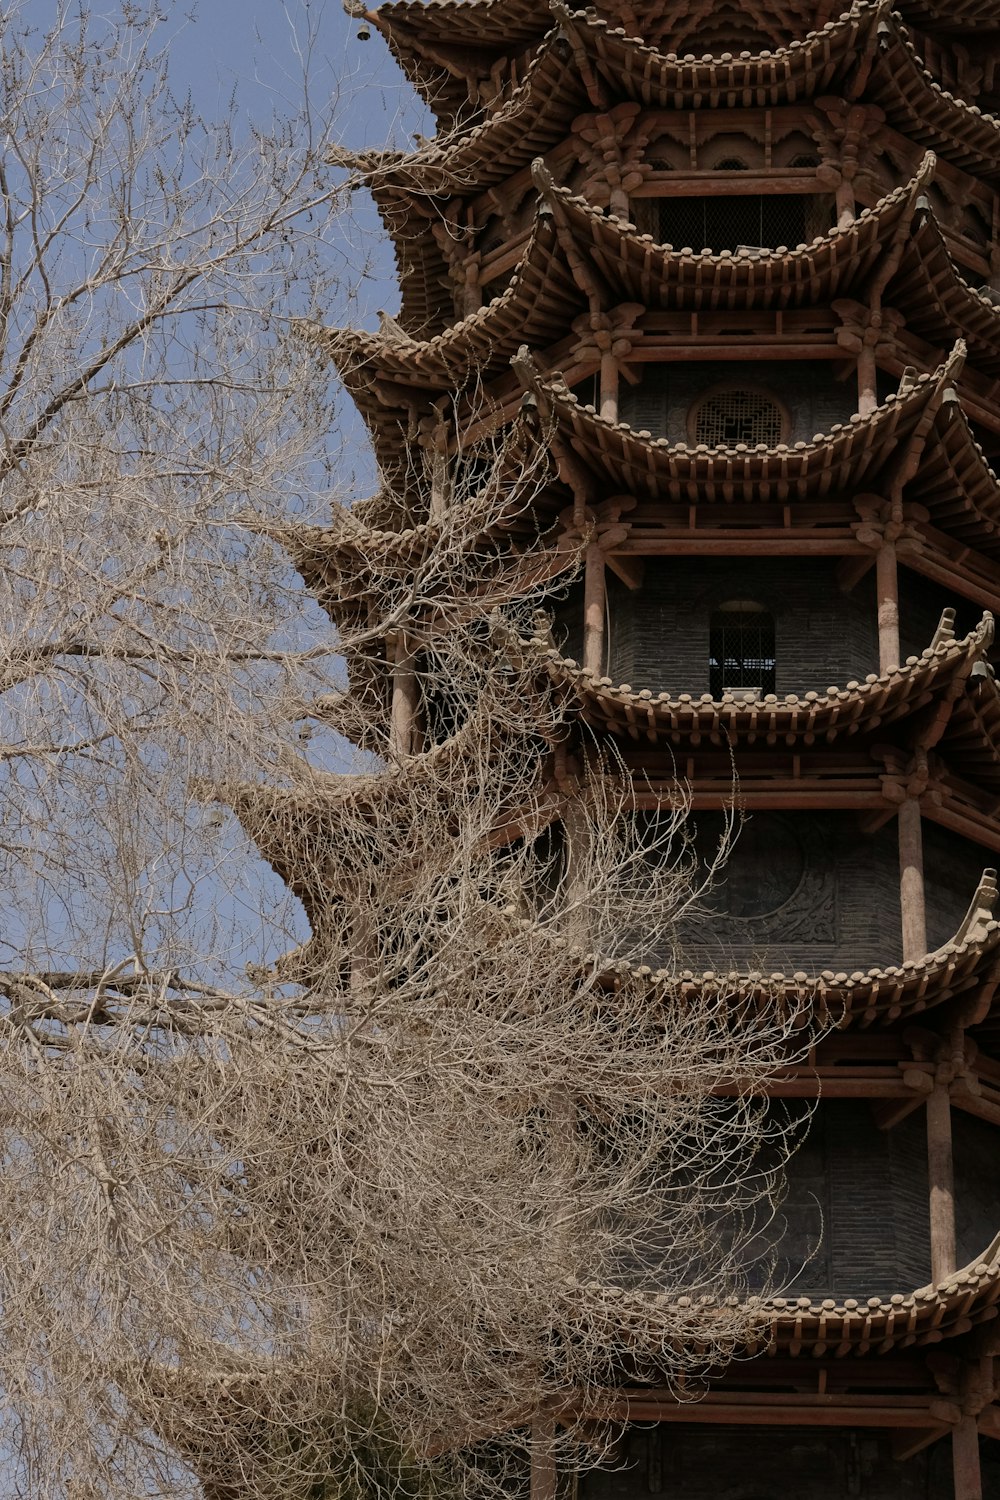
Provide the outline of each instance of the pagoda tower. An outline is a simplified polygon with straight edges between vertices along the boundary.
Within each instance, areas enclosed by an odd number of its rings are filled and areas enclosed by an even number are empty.
[[[469,423],[521,424],[552,457],[552,477],[520,523],[585,551],[585,567],[556,604],[543,667],[591,739],[613,743],[648,807],[683,777],[701,838],[711,848],[734,789],[745,820],[706,925],[692,931],[678,990],[694,996],[721,972],[833,1021],[804,1066],[775,1079],[774,1098],[816,1101],[808,1140],[792,1162],[782,1255],[787,1293],[770,1303],[758,1345],[689,1403],[649,1383],[615,1394],[625,1463],[581,1481],[586,1500],[665,1495],[679,1500],[862,1497],[866,1500],[977,1500],[1000,1493],[1000,934],[994,870],[1000,848],[1000,698],[991,661],[1000,572],[1000,202],[1000,17],[994,0],[862,0],[842,14],[824,0],[612,0],[579,10],[555,0],[398,0],[373,11],[347,0],[363,34],[377,28],[438,121],[439,134],[410,153],[352,156],[395,243],[403,305],[378,331],[329,334],[328,349],[369,428],[382,470],[408,476],[404,501],[376,513],[386,533],[422,524],[443,504]],[[385,650],[387,710],[397,746],[410,744],[420,717],[412,668],[398,639]],[[297,559],[308,584],[320,588],[325,565],[315,536]],[[547,1468],[532,1476],[534,1500],[556,1493]]]

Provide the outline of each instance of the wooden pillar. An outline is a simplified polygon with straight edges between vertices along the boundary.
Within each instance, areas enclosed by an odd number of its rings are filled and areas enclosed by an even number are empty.
[[[874,346],[864,338],[858,357],[857,377],[858,381],[858,411],[861,416],[869,416],[878,407],[877,380],[877,366]]]
[[[601,354],[600,377],[600,415],[608,421],[617,422],[619,407],[619,372],[618,363],[613,353],[605,351]]]
[[[592,833],[586,809],[578,788],[569,795],[563,805],[561,817],[565,842],[564,895],[562,918],[563,931],[568,941],[583,951],[593,946],[590,940],[591,929],[589,907],[590,875],[589,871]]]
[[[531,1455],[530,1500],[555,1500],[557,1485],[557,1470],[555,1456],[552,1448],[555,1432],[555,1423],[549,1418],[538,1418],[532,1426]]]
[[[612,214],[626,220],[630,220],[631,208],[628,194],[618,181],[611,187],[609,207]]]
[[[389,744],[388,748],[391,756],[412,755],[415,746],[419,700],[419,688],[412,650],[404,632],[399,632],[390,643],[392,666],[392,688]]]
[[[919,800],[907,795],[899,807],[898,816],[899,861],[900,865],[900,897],[903,961],[918,960],[927,954],[926,917],[923,861],[921,813]]]
[[[481,272],[480,258],[479,254],[471,254],[466,261],[464,270],[465,280],[463,300],[464,304],[464,316],[470,316],[480,309],[482,305]]]
[[[430,516],[435,519],[442,517],[447,509],[448,498],[449,460],[447,449],[447,435],[443,422],[440,428],[435,434],[431,454],[431,481]]]
[[[352,904],[349,917],[350,925],[350,992],[356,1000],[368,991],[374,977],[376,960],[375,941],[370,909],[363,900]]]
[[[927,1097],[926,1112],[929,1190],[932,1281],[937,1284],[948,1279],[956,1270],[956,1246],[952,1136],[950,1095],[947,1084],[938,1082]]]
[[[585,564],[584,633],[583,666],[597,676],[603,673],[606,597],[605,559],[602,550],[596,542],[592,542],[587,546]]]
[[[849,179],[842,178],[836,189],[836,207],[838,228],[843,229],[848,227],[854,222],[856,204],[854,191],[852,183]]]
[[[900,643],[897,552],[894,543],[884,540],[877,553],[876,562],[876,581],[880,671],[883,675],[891,667],[898,667],[900,663]]]
[[[981,1472],[978,1426],[975,1416],[965,1416],[953,1431],[952,1444],[954,1491],[954,1500],[984,1500]]]

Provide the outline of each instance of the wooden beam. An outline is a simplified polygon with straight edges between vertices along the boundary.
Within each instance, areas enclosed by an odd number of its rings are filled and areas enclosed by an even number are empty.
[[[631,558],[626,558],[612,552],[605,554],[607,565],[629,590],[636,591],[642,587],[644,576],[644,562],[641,557]]]
[[[953,1429],[944,1425],[938,1425],[922,1431],[909,1431],[894,1434],[891,1439],[891,1450],[894,1461],[904,1462],[948,1434]]]
[[[924,1103],[924,1096],[907,1089],[907,1097],[903,1099],[887,1099],[873,1103],[872,1112],[877,1128],[888,1132],[910,1115]]]
[[[980,1413],[978,1419],[978,1425],[980,1434],[1000,1441],[1000,1406],[994,1403],[984,1408]]]
[[[692,528],[674,533],[657,532],[639,536],[633,533],[633,538],[613,549],[620,555],[665,556],[766,556],[781,555],[804,556],[871,556],[870,551],[848,531],[833,536],[792,529],[759,529],[750,534],[744,529]]]
[[[875,561],[875,554],[872,550],[865,548],[865,554],[846,557],[836,567],[836,581],[839,589],[845,593],[850,593],[868,572]]]
[[[930,1428],[948,1429],[957,1425],[962,1417],[961,1408],[952,1402],[934,1398],[901,1396],[780,1393],[711,1391],[696,1401],[684,1402],[636,1397],[600,1403],[596,1410],[603,1420],[673,1422],[718,1425],[744,1425],[814,1427],[861,1427],[926,1431]]]

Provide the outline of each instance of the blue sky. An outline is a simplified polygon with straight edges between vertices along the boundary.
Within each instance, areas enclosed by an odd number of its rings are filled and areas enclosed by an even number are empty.
[[[432,132],[427,113],[403,77],[377,30],[365,42],[358,38],[359,24],[345,14],[340,0],[163,0],[167,15],[160,34],[170,54],[171,72],[178,93],[190,92],[199,111],[210,118],[226,113],[234,91],[242,118],[264,128],[274,114],[287,114],[302,94],[302,44],[311,31],[315,39],[310,58],[311,87],[317,100],[337,97],[337,134],[342,145],[358,149],[390,143],[398,147],[411,144],[414,131]],[[356,316],[371,327],[378,307],[394,312],[399,304],[390,251],[385,245],[377,259],[374,279],[364,288]],[[56,0],[20,0],[23,15],[41,28],[52,24]],[[354,207],[370,253],[373,238],[380,236],[378,219],[361,200]],[[120,15],[121,0],[86,0],[93,17]]]

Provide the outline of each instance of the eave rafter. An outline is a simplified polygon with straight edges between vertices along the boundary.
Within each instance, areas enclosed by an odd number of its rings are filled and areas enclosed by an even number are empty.
[[[735,310],[811,308],[860,289],[893,239],[915,184],[904,185],[845,228],[835,228],[808,246],[756,255],[696,254],[654,244],[625,221],[608,215],[556,184],[539,162],[536,175],[540,193],[535,220],[512,283],[500,296],[437,336],[414,338],[389,319],[378,332],[313,328],[310,334],[337,364],[352,393],[375,387],[379,379],[419,391],[444,393],[474,376],[486,380],[504,371],[521,343],[538,350],[554,344],[588,303],[573,269],[574,258],[596,266],[609,292],[608,303],[639,302],[653,311],[727,313]]]
[[[993,617],[986,614],[978,627],[961,641],[939,630],[937,642],[899,667],[839,687],[784,696],[731,692],[716,700],[709,696],[638,690],[592,673],[538,639],[533,644],[555,689],[567,695],[590,727],[635,742],[676,746],[681,753],[696,745],[748,750],[755,746],[813,746],[866,736],[916,716],[945,696],[961,694],[974,663],[985,660],[994,639]],[[974,716],[953,730],[961,743],[973,743],[977,734],[992,748],[991,761],[1000,763],[1000,696],[991,675],[977,682]]]
[[[810,1015],[835,1026],[839,1032],[891,1027],[963,996],[976,993],[995,977],[1000,951],[996,870],[984,869],[965,916],[952,938],[940,948],[918,960],[855,971],[825,970],[818,974],[742,970],[693,972],[633,965],[622,961],[606,967],[599,954],[586,955],[585,966],[599,976],[602,986],[614,993],[625,985],[644,985],[649,993],[649,1003],[667,1010],[674,1005],[693,1004],[703,998],[732,993],[763,1007],[777,1002],[788,1014]],[[797,1078],[808,1081],[811,1069],[807,1065],[796,1070]],[[988,1015],[1000,1013],[1000,1004],[990,1004]]]
[[[512,284],[503,294],[441,334],[423,339],[410,336],[388,318],[379,332],[314,328],[311,334],[337,364],[352,394],[375,425],[383,426],[382,406],[421,405],[458,386],[499,378],[519,343],[551,351],[551,364],[573,359],[573,339],[563,336],[588,301],[575,265],[591,264],[602,278],[602,299],[611,310],[617,302],[641,304],[646,310],[635,330],[643,345],[667,339],[671,356],[683,346],[740,354],[730,326],[734,316],[750,315],[747,330],[755,347],[766,336],[787,358],[805,343],[831,358],[840,353],[837,318],[865,317],[864,298],[869,280],[887,281],[887,295],[919,338],[949,347],[959,335],[968,343],[971,380],[1000,377],[1000,305],[970,287],[955,270],[931,210],[921,205],[916,233],[900,257],[896,242],[933,158],[919,175],[844,228],[833,229],[810,245],[758,255],[705,255],[654,244],[624,221],[606,215],[554,183],[542,164],[535,164],[540,206]],[[753,315],[773,309],[777,320],[769,333]],[[657,313],[677,313],[682,325],[660,327]],[[726,329],[713,334],[713,317]]]
[[[993,0],[903,0],[902,7],[908,19],[923,30],[931,32],[943,31],[949,33],[974,32],[980,35],[985,31],[1000,32],[1000,15]]]
[[[890,124],[910,139],[934,150],[959,167],[992,184],[1000,183],[1000,119],[974,105],[969,105],[942,88],[927,71],[898,14],[885,10],[878,20],[876,53],[868,93],[877,100]]]
[[[594,104],[580,78],[573,47],[606,79],[610,90],[651,109],[775,107],[823,94],[848,83],[858,54],[877,23],[882,5],[861,0],[840,18],[776,51],[715,60],[659,53],[590,11],[564,11],[561,27],[549,33],[519,87],[495,113],[469,130],[451,133],[413,153],[336,153],[335,162],[358,171],[370,186],[466,197],[513,176],[567,133],[576,115]],[[566,47],[566,34],[572,32],[572,47]]]
[[[610,994],[635,985],[648,994],[650,1006],[667,1014],[672,1006],[691,1004],[702,994],[739,993],[749,1004],[780,1005],[788,1014],[812,1015],[844,1029],[890,1026],[982,988],[995,973],[1000,952],[1000,923],[996,915],[998,897],[995,870],[985,870],[965,917],[951,940],[919,960],[851,972],[826,970],[816,974],[749,971],[691,971],[631,964],[568,944],[583,980]],[[336,848],[345,800],[355,804],[380,795],[366,776],[314,776],[295,787],[232,787],[220,789],[219,797],[231,807],[264,856],[303,901],[311,919],[323,916],[330,899],[321,895],[329,876],[329,852]],[[546,821],[559,815],[560,799],[555,787],[540,796],[532,817]],[[423,756],[437,762],[462,750],[447,741]],[[497,913],[495,919],[517,925],[528,920]],[[557,932],[548,931],[547,942],[567,943]],[[409,768],[409,774],[420,774],[419,756]],[[314,928],[322,943],[321,922]]]
[[[877,488],[877,479],[897,461],[901,445],[910,439],[928,410],[950,387],[961,364],[962,352],[960,346],[935,373],[919,375],[905,391],[890,396],[868,417],[856,416],[811,442],[727,449],[675,444],[602,417],[591,406],[581,403],[560,378],[541,376],[526,351],[515,362],[515,371],[524,387],[586,465],[592,469],[605,493],[626,493],[652,501],[676,500],[694,504],[724,504],[776,500],[782,504]]]
[[[780,1297],[760,1302],[760,1333],[751,1339],[747,1354],[831,1356],[837,1358],[877,1354],[942,1342],[995,1318],[1000,1296],[1000,1235],[977,1258],[941,1283],[886,1298]],[[713,1399],[711,1392],[699,1403],[680,1403],[674,1398],[662,1399],[636,1390],[603,1406],[595,1400],[593,1413],[612,1420],[664,1420],[733,1421],[810,1425],[811,1398],[775,1395],[762,1403],[759,1393],[744,1400],[756,1410],[740,1417],[734,1399]],[[833,1425],[899,1428],[943,1424],[945,1431],[962,1419],[961,1405],[948,1401],[894,1396],[870,1401],[866,1418],[865,1398],[854,1395],[815,1404],[815,1408],[834,1413]],[[658,1322],[654,1314],[671,1296],[633,1293],[615,1287],[606,1294],[614,1299],[616,1326],[626,1310],[632,1314],[634,1346],[639,1351]],[[769,1404],[769,1415],[761,1417],[760,1405]],[[820,1423],[831,1426],[829,1415]]]

